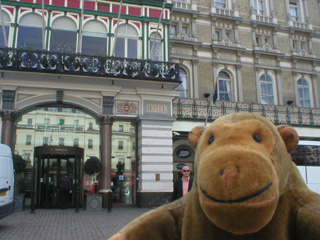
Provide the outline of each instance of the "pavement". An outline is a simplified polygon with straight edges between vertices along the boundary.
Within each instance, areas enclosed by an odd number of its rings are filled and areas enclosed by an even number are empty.
[[[35,213],[31,213],[30,209],[26,209],[21,212],[16,212],[0,220],[0,239],[11,240],[63,240],[102,239],[106,240],[118,231],[128,223],[143,214],[151,210],[152,209],[147,208],[129,207],[113,207],[112,211],[108,213],[107,209],[102,209],[101,211],[91,212],[80,209],[79,213],[75,213],[75,209],[68,209],[64,210],[58,209],[36,209]]]

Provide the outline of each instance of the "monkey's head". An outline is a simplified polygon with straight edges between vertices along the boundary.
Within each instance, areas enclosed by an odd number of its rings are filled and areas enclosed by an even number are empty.
[[[209,220],[222,229],[235,234],[247,234],[256,232],[266,226],[273,216],[277,206],[279,198],[286,189],[290,169],[292,165],[290,153],[296,146],[299,138],[295,130],[289,126],[276,126],[268,120],[258,115],[247,113],[235,113],[218,119],[208,127],[196,127],[189,133],[189,141],[196,148],[195,163],[195,177],[194,188],[198,192],[200,205]]]

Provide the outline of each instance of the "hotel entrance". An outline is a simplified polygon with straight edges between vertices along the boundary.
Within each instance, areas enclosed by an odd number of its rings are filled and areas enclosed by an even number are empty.
[[[43,208],[61,208],[61,194],[59,186],[60,178],[66,175],[69,176],[72,187],[72,192],[67,200],[67,206],[70,208],[75,208],[80,205],[81,194],[82,190],[81,179],[82,179],[81,170],[83,158],[83,149],[78,147],[56,146],[40,146],[35,148],[35,160],[36,174],[35,178],[36,182],[35,184],[36,192],[36,207]]]

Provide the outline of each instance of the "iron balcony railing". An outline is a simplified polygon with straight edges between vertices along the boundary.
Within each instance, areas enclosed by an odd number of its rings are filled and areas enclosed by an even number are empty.
[[[4,48],[0,48],[0,70],[8,70],[42,72],[65,74],[88,75],[93,76],[119,78],[140,79],[144,80],[167,81],[179,82],[179,64],[177,63],[153,61],[149,60],[133,59],[98,56],[93,56],[77,54],[52,52],[26,50],[20,49]]]
[[[253,103],[249,104],[248,103],[226,102],[218,101],[214,104],[211,105],[207,99],[191,99],[177,98],[173,100],[173,114],[177,119],[179,121],[206,121],[211,122],[224,115],[237,112],[250,112],[264,116],[277,125],[282,124],[288,124],[293,126],[316,127],[320,127],[320,109],[310,108],[302,108],[287,106],[271,105],[257,104]]]

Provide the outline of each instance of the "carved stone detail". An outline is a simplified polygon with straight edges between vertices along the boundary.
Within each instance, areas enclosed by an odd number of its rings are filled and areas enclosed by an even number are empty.
[[[7,111],[0,111],[0,117],[4,120],[8,120],[15,121],[19,116],[19,112],[15,111],[11,111],[5,110]]]
[[[108,124],[112,125],[115,120],[115,117],[114,116],[104,115],[100,115],[99,118],[100,123],[103,124]]]

